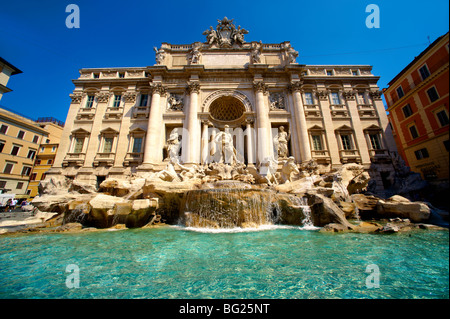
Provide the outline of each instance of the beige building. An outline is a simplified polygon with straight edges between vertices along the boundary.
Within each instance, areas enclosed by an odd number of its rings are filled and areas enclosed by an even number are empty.
[[[36,156],[41,142],[46,140],[48,136],[48,132],[42,128],[34,121],[25,117],[0,107],[0,193],[16,194],[16,198],[24,198],[28,197],[26,192]]]
[[[271,159],[279,162],[287,156],[293,156],[298,165],[315,159],[326,170],[337,168],[344,164],[353,162],[363,164],[377,182],[377,189],[381,191],[393,176],[391,155],[396,149],[377,83],[379,77],[372,74],[370,65],[302,65],[297,62],[298,53],[289,42],[270,44],[259,42],[246,42],[244,36],[248,31],[235,26],[232,20],[225,18],[215,27],[205,31],[206,41],[182,45],[164,43],[156,52],[156,64],[147,67],[97,68],[80,69],[80,78],[73,81],[75,87],[60,145],[51,172],[94,184],[108,177],[119,177],[136,172],[159,171],[166,167],[169,157],[188,165],[225,161],[239,161],[259,169],[262,174]],[[225,131],[232,135],[235,159],[227,159],[221,149],[222,142],[217,139]]]
[[[31,172],[29,184],[27,188],[27,193],[32,200],[38,193],[38,188],[40,181],[44,179],[48,170],[52,167],[56,155],[60,140],[64,125],[64,123],[52,117],[45,117],[43,118],[38,118],[36,122],[39,126],[45,130],[48,134],[39,146],[36,156],[35,162]]]

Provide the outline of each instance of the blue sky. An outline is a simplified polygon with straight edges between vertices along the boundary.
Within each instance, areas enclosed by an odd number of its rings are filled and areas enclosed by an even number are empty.
[[[284,1],[233,1],[177,1],[133,1],[56,0],[26,1],[21,0],[9,1],[3,0],[0,4],[0,56],[22,70],[23,74],[13,76],[7,85],[14,91],[3,95],[0,104],[21,113],[33,117],[52,116],[64,121],[70,104],[69,94],[75,89],[72,80],[78,78],[80,68],[95,67],[133,67],[153,65],[155,61],[153,47],[160,47],[161,43],[186,44],[206,39],[201,33],[211,26],[215,27],[218,20],[226,16],[249,31],[245,39],[249,41],[262,41],[266,43],[279,43],[288,40],[299,53],[297,61],[302,64],[368,64],[373,66],[373,72],[381,77],[378,85],[382,88],[417,55],[427,47],[429,38],[431,42],[448,31],[449,21],[449,5],[447,0],[411,1],[398,0]],[[70,29],[66,27],[66,6],[73,3],[80,7],[80,29]],[[380,10],[380,28],[367,29],[365,21],[368,14],[365,10],[368,4],[377,4]]]

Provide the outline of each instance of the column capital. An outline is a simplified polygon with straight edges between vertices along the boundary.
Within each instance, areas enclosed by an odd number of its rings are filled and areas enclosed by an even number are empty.
[[[303,81],[299,80],[300,81],[292,81],[288,86],[288,91],[291,93],[297,92],[301,92],[302,91]]]
[[[186,90],[189,94],[194,93],[200,93],[200,83],[196,81],[188,81]]]
[[[268,86],[262,81],[254,81],[253,84],[253,88],[255,91],[256,92],[268,93]]]
[[[316,90],[315,93],[319,100],[326,101],[328,98],[328,96],[330,92],[329,90]]]
[[[137,93],[138,92],[127,92],[123,94],[123,98],[125,102],[130,102],[134,103],[136,101]]]
[[[373,100],[381,100],[381,97],[382,91],[378,90],[371,90],[370,92],[369,90],[369,95],[371,96]]]
[[[342,94],[345,100],[355,100],[356,94],[357,93],[353,90],[346,90],[348,91],[343,91]]]
[[[153,94],[157,93],[162,96],[166,95],[166,88],[160,83],[152,83],[154,82],[150,83],[151,90]]]
[[[111,94],[110,93],[102,92],[100,93],[96,93],[95,96],[98,102],[108,102]]]

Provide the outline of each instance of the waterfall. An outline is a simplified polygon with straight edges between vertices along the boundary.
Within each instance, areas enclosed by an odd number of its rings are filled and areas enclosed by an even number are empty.
[[[310,207],[307,202],[307,198],[305,197],[296,197],[296,200],[299,208],[301,208],[303,213],[304,217],[302,220],[302,224],[304,228],[315,228],[311,216],[311,211]]]
[[[240,227],[255,227],[261,225],[273,224],[274,219],[278,219],[281,213],[280,209],[275,203],[272,191],[257,189],[251,189],[219,188],[217,189],[211,189],[193,190],[186,193],[184,199],[183,212],[184,224],[189,227],[229,228]]]

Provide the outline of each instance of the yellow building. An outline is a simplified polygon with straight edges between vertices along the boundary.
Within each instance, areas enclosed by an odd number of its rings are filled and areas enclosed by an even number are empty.
[[[38,188],[40,181],[44,179],[47,171],[52,167],[54,160],[57,151],[64,125],[64,123],[53,118],[38,118],[37,123],[50,134],[48,136],[40,145],[37,154],[34,167],[33,168],[30,176],[30,180],[27,191],[30,200],[38,194]]]
[[[24,116],[15,113],[4,108],[0,108],[0,193],[15,194],[17,198],[26,198],[29,180],[40,144],[48,139],[49,133],[36,122]]]

